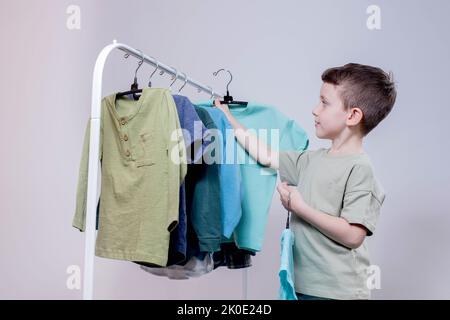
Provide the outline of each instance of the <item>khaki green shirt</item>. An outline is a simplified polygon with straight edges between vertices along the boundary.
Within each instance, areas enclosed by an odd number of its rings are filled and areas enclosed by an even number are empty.
[[[101,167],[101,190],[98,234],[96,241],[96,255],[107,258],[147,262],[163,266],[167,263],[170,233],[177,225],[179,212],[179,188],[186,174],[187,169],[185,147],[175,103],[169,90],[161,88],[145,88],[138,101],[122,98],[115,100],[116,94],[103,98],[101,106],[100,151]],[[84,232],[85,227],[90,127],[88,122],[85,135],[79,174],[75,216],[73,220],[73,226]]]
[[[328,154],[328,149],[321,149],[313,151],[298,152],[294,151],[280,152],[280,162],[279,169],[281,181],[297,186],[306,203],[318,210],[330,215],[345,218],[349,223],[360,224],[367,228],[369,237],[374,232],[382,204],[385,198],[384,191],[375,177],[369,157],[366,153],[340,156]],[[367,268],[370,266],[367,237],[359,248],[355,249],[348,248],[327,237],[316,228],[293,214],[290,226],[295,235],[294,265],[295,283],[296,291],[305,294],[336,299],[370,299],[370,291],[366,283],[369,275]]]

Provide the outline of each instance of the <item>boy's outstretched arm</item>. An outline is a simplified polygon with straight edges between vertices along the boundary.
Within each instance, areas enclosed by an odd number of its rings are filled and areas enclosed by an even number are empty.
[[[214,106],[223,111],[225,115],[234,129],[234,133],[236,138],[241,146],[248,152],[253,159],[263,166],[278,170],[279,164],[279,155],[277,151],[271,150],[269,146],[265,142],[260,139],[236,120],[229,110],[228,105],[220,104],[219,99],[214,100]]]

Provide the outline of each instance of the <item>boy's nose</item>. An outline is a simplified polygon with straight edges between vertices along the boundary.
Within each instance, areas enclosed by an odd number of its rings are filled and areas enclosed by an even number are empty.
[[[317,106],[315,106],[312,111],[313,116],[317,117],[318,116],[317,111]]]

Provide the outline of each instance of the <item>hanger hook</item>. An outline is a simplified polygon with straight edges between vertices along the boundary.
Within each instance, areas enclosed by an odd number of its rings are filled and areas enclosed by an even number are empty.
[[[175,69],[176,73],[173,77],[173,80],[171,84],[170,85],[170,89],[171,89],[173,84],[177,81],[179,72],[177,71],[179,70]]]
[[[158,70],[159,66],[159,62],[155,59],[154,59],[156,62],[156,67],[155,69],[151,74],[148,81],[148,86],[151,87],[151,79],[154,74]]]
[[[138,63],[138,66],[135,71],[135,79],[137,79],[137,72],[142,65],[144,61],[144,55],[143,51],[139,50],[141,54],[142,58],[141,59]]]
[[[182,92],[180,91],[184,88],[188,81],[187,75],[185,74],[183,74],[185,79],[184,84],[182,86],[178,91],[178,92]]]
[[[214,91],[212,87],[208,86],[207,87],[210,91],[211,94],[210,99],[213,99],[214,97]]]
[[[223,69],[220,69],[212,74],[215,76],[216,76],[220,73],[219,72],[223,71],[227,71],[230,75],[230,79],[228,83],[227,84],[226,89],[227,87],[227,95],[229,90],[230,89],[228,89],[231,82],[232,82],[233,78],[233,77],[230,71],[228,70],[226,70],[222,68]]]

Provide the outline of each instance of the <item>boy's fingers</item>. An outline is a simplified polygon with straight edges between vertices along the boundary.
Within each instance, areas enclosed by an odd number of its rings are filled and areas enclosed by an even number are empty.
[[[278,184],[277,187],[277,189],[280,194],[280,196],[284,196],[287,195],[288,191],[286,190],[284,185],[282,184]]]
[[[280,186],[281,185],[277,184],[276,188],[279,193],[280,193]]]
[[[280,184],[277,185],[277,190],[280,195],[282,194],[282,189],[280,188],[282,188]]]
[[[280,183],[279,185],[282,190],[287,190],[288,188],[288,186],[286,182],[282,182],[284,183]]]

